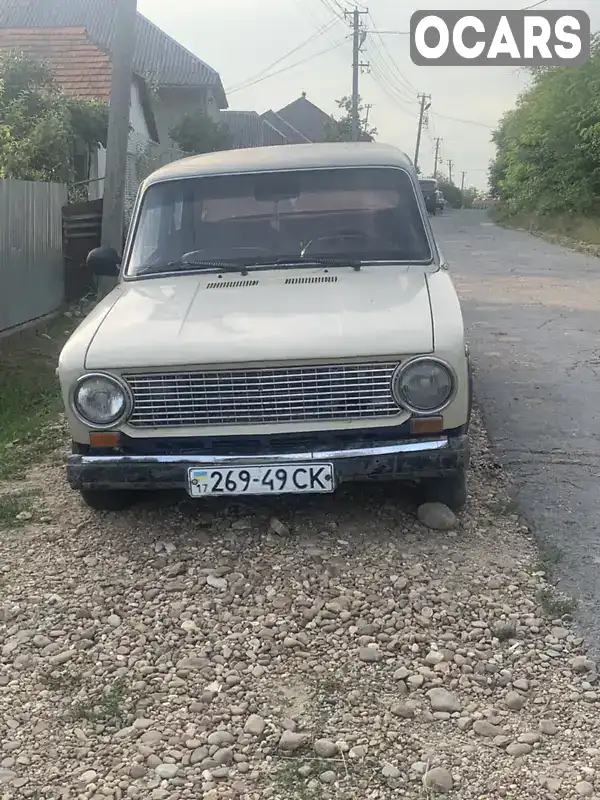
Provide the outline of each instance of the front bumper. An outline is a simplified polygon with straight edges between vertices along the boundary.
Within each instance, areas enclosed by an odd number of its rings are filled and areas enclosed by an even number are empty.
[[[191,467],[215,467],[290,464],[307,464],[326,461],[334,463],[335,485],[351,481],[388,480],[417,480],[437,477],[462,470],[468,466],[469,456],[468,434],[464,433],[456,436],[441,436],[402,440],[391,443],[379,443],[372,446],[348,447],[337,449],[292,449],[288,452],[216,455],[181,453],[164,455],[146,454],[124,455],[91,455],[73,454],[67,460],[67,479],[72,489],[133,489],[138,490],[187,489],[188,471]]]

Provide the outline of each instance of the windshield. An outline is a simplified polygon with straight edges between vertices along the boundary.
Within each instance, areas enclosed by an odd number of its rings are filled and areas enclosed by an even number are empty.
[[[404,170],[392,168],[340,168],[334,169],[227,175],[175,180],[152,185],[145,193],[126,270],[128,276],[157,271],[162,267],[190,269],[194,262],[226,261],[242,265],[330,258],[359,260],[428,263],[433,259],[431,250],[410,177]]]
[[[436,190],[437,186],[437,181],[424,179],[419,181],[422,189],[425,192],[432,192]]]

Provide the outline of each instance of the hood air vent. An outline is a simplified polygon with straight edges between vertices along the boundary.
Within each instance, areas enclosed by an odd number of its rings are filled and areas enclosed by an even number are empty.
[[[206,288],[207,290],[214,289],[241,288],[244,288],[253,286],[257,286],[260,282],[257,280],[239,280],[237,281],[227,281],[211,282],[207,284]]]
[[[312,276],[310,277],[292,277],[285,280],[285,285],[296,284],[328,283],[334,283],[338,280],[337,276]]]

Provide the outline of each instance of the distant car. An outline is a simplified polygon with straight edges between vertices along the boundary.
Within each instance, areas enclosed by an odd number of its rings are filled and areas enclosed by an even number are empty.
[[[87,261],[97,275],[118,277],[118,285],[89,314],[61,351],[58,373],[73,447],[67,463],[67,480],[94,510],[126,509],[140,490],[180,489],[201,501],[215,497],[332,492],[345,481],[416,481],[424,499],[440,501],[457,510],[465,504],[471,401],[471,374],[459,300],[424,209],[416,173],[409,158],[395,147],[370,143],[329,143],[251,148],[200,155],[165,166],[146,178],[139,191],[123,257],[109,247],[92,250]]]
[[[436,196],[436,209],[440,211],[444,210],[446,203],[443,193],[439,190],[436,190],[435,194]]]
[[[433,179],[419,179],[419,182],[427,210],[431,214],[435,215],[437,208],[436,196],[437,190],[437,180]]]

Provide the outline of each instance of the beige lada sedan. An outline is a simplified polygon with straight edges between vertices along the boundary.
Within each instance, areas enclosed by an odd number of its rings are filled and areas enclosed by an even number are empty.
[[[466,502],[471,379],[460,305],[447,267],[434,240],[417,175],[409,158],[394,147],[376,143],[331,143],[281,146],[225,151],[185,159],[155,171],[140,187],[123,255],[103,247],[90,252],[89,262],[97,275],[117,277],[117,285],[84,320],[61,351],[58,373],[73,444],[67,467],[67,481],[94,510],[120,510],[130,505],[139,490],[183,489],[193,498],[294,493],[330,493],[347,481],[393,480],[414,483],[420,497],[460,509]]]

